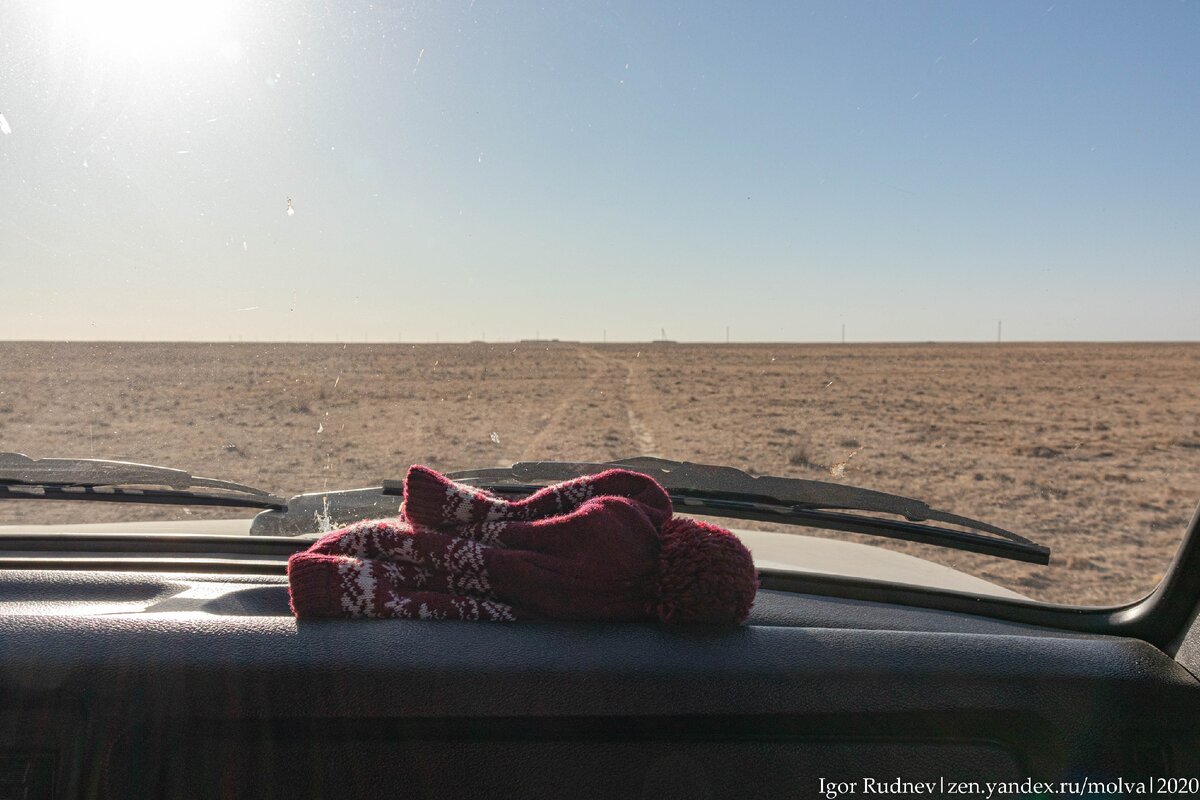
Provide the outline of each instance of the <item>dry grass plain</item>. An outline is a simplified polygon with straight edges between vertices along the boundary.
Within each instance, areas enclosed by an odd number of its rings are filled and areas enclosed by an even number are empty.
[[[857,537],[966,570],[1042,600],[1099,605],[1137,598],[1164,572],[1200,496],[1200,344],[665,345],[481,344],[145,344],[0,342],[0,448],[36,456],[112,457],[170,465],[288,493],[377,484],[417,461],[444,470],[509,463],[523,459],[608,459],[644,453],[853,484],[920,497],[936,507],[995,522],[1054,548],[1051,567],[1038,567],[930,547]],[[158,518],[183,515],[182,509],[47,503],[0,504],[0,524]]]

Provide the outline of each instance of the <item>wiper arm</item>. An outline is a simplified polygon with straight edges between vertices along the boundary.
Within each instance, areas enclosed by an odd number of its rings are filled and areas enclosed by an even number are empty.
[[[286,510],[286,501],[268,492],[235,482],[195,476],[179,469],[112,460],[58,458],[34,459],[19,453],[0,453],[0,500],[26,499],[65,500],[256,508]],[[194,492],[198,488],[212,489],[220,492]]]
[[[680,462],[651,457],[638,457],[603,463],[575,462],[517,462],[512,467],[469,470],[449,474],[450,479],[500,491],[536,490],[538,483],[567,480],[611,468],[625,468],[651,476],[667,490],[673,502],[694,512],[711,516],[760,520],[903,539],[1033,563],[1049,564],[1050,549],[990,523],[935,509],[918,499],[824,481],[768,476],[753,476],[736,468]],[[849,512],[883,513],[904,517],[907,521],[866,516]],[[384,482],[384,494],[402,494],[400,483]],[[936,521],[971,529],[963,532],[922,523]]]

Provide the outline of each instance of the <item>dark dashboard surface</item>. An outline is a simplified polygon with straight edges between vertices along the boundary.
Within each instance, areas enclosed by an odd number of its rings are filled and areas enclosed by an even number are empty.
[[[1134,639],[1060,632],[965,614],[763,590],[748,626],[736,630],[676,629],[650,625],[488,624],[434,622],[298,622],[289,615],[283,577],[119,572],[4,571],[0,584],[0,750],[28,776],[54,775],[47,797],[201,796],[356,796],[405,780],[412,796],[547,795],[571,786],[580,797],[663,796],[683,786],[684,796],[815,795],[819,778],[891,777],[1013,780],[1077,775],[1198,774],[1200,686],[1186,669],[1149,644]]]

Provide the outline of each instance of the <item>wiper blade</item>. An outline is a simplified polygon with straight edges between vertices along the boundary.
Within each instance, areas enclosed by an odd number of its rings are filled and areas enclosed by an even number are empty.
[[[143,485],[157,485],[180,489],[197,488],[201,487],[228,490],[256,496],[271,497],[269,492],[231,481],[194,476],[180,469],[114,460],[66,458],[32,459],[22,453],[0,453],[0,483],[24,484],[48,484],[84,486]]]
[[[22,499],[67,500],[256,508],[286,510],[286,501],[270,493],[237,482],[194,476],[182,470],[159,466],[111,460],[59,458],[32,459],[20,453],[0,453],[0,500]],[[219,490],[219,492],[195,492],[198,488]]]
[[[448,474],[451,479],[499,491],[537,490],[537,483],[567,480],[611,468],[625,468],[651,476],[665,488],[674,503],[692,512],[710,516],[760,520],[903,539],[1044,565],[1049,563],[1050,549],[995,525],[936,509],[914,498],[823,481],[771,476],[753,476],[736,468],[674,461],[651,457],[638,457],[603,463],[581,462],[517,462],[512,467],[468,470]],[[889,514],[906,518],[896,520],[843,512],[865,512]],[[963,531],[928,525],[926,521],[936,521],[971,529]],[[399,494],[397,482],[384,482],[384,494]]]
[[[399,503],[395,498],[384,496],[380,487],[363,488],[299,494],[288,498],[284,511],[264,511],[254,517],[250,530],[250,536],[293,536],[315,533],[324,533],[360,520],[394,517],[398,514]]]

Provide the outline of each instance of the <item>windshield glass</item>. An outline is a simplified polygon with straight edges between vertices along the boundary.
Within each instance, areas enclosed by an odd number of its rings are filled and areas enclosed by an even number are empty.
[[[379,485],[418,462],[446,471],[555,459],[592,462],[647,454],[893,492],[1018,533],[1053,550],[1049,567],[855,534],[724,519],[723,525],[854,542],[939,563],[1034,600],[1107,605],[1140,598],[1161,579],[1200,497],[1200,326],[1191,301],[1199,293],[1200,65],[1193,52],[1198,10],[1189,4],[594,3],[559,4],[22,2],[0,7],[0,269],[0,452],[145,461],[290,495]],[[42,502],[0,502],[0,526],[249,518],[257,509]]]

